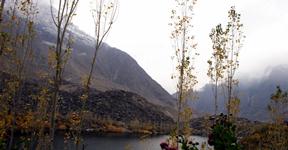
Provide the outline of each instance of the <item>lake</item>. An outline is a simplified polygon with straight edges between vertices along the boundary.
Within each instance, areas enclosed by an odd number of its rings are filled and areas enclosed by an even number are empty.
[[[103,136],[99,135],[86,135],[83,137],[84,139],[85,150],[137,150],[161,150],[160,145],[160,143],[165,141],[166,140],[168,136],[164,136],[142,137],[138,136],[111,135],[107,135]],[[63,140],[63,136],[59,135],[57,135],[56,140],[56,150],[62,150],[64,149]],[[202,142],[206,142],[208,140],[205,137],[193,136],[193,139],[201,144]],[[73,144],[72,143],[68,144],[67,143],[68,149],[72,149],[73,148]]]

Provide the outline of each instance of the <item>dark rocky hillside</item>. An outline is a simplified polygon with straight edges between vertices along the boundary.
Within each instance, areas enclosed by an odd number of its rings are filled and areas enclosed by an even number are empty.
[[[144,122],[167,123],[171,123],[174,121],[169,117],[162,112],[158,110],[162,109],[158,106],[157,106],[150,103],[142,97],[134,93],[129,92],[121,90],[115,91],[109,91],[96,93],[92,93],[86,105],[87,110],[98,116],[103,116],[111,119],[115,121],[127,122],[132,121],[136,118],[140,121]],[[80,94],[76,93],[72,93],[62,92],[62,96],[64,100],[61,103],[61,109],[63,114],[67,114],[68,111],[77,111],[82,104],[78,98]]]
[[[146,73],[130,55],[116,48],[110,47],[108,44],[104,43],[101,48],[98,55],[95,71],[92,76],[93,76],[92,87],[102,92],[113,90],[121,90],[133,92],[143,97],[151,103],[158,105],[163,106],[163,112],[171,116],[173,116],[175,101],[172,96]],[[71,56],[71,58],[66,66],[63,79],[72,84],[80,85],[83,80],[88,74],[94,51],[94,39],[90,36],[81,31],[75,26],[72,25],[69,30],[67,35],[72,36],[74,40],[73,49]],[[48,11],[39,11],[39,13],[35,23],[37,34],[34,43],[34,56],[35,56],[33,64],[31,64],[28,77],[31,78],[37,78],[39,70],[51,73],[48,66],[47,59],[49,48],[55,45],[56,30],[53,24],[50,13],[50,8],[44,3],[39,2],[39,9]]]
[[[92,89],[90,93],[90,96],[86,104],[85,110],[91,113],[93,117],[92,117],[87,120],[88,122],[98,117],[102,119],[108,119],[115,122],[120,122],[127,125],[131,122],[136,120],[143,123],[148,123],[160,125],[161,124],[172,125],[174,122],[172,118],[164,114],[161,107],[153,104],[149,102],[144,98],[134,93],[126,91],[121,90],[107,91],[103,92]],[[17,114],[24,114],[30,111],[36,111],[38,106],[38,100],[31,98],[35,95],[39,94],[39,92],[43,87],[38,84],[42,81],[30,80],[24,82],[21,99],[18,101],[16,103]],[[82,108],[82,103],[79,97],[82,93],[81,88],[77,86],[75,91],[69,91],[71,92],[63,91],[60,92],[60,99],[61,99],[59,108],[60,118],[66,118],[70,114],[74,112],[79,112]],[[5,73],[0,73],[1,80],[0,83],[0,93],[2,93],[5,88],[4,83],[8,83],[11,76]],[[68,82],[64,84],[72,86]],[[91,128],[91,126],[87,125],[86,128]],[[47,97],[48,103],[49,101],[49,97]]]

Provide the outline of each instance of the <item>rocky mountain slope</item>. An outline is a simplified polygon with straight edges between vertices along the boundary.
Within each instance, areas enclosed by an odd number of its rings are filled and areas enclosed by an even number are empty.
[[[160,125],[171,125],[174,123],[173,119],[162,112],[162,108],[149,102],[144,98],[134,93],[121,90],[116,90],[103,92],[92,89],[88,100],[84,108],[90,115],[86,115],[84,123],[86,129],[91,129],[100,130],[98,129],[104,130],[103,127],[111,122],[117,123],[117,128],[128,128],[131,124],[131,122],[138,122],[137,126],[142,127],[148,124],[152,126],[155,125],[158,129],[154,129],[153,132],[156,130],[157,132],[160,130]],[[34,80],[26,80],[24,83],[21,98],[16,103],[16,114],[20,115],[23,114],[27,114],[27,112],[37,112],[40,106],[39,99],[33,99],[43,88],[42,84],[38,84],[44,81]],[[63,125],[63,122],[68,125],[69,119],[71,114],[79,112],[82,109],[83,103],[80,99],[82,88],[78,86],[76,92],[68,92],[64,90],[60,90],[60,95],[58,121],[58,125]],[[0,72],[0,95],[6,88],[7,84],[10,80],[12,76],[6,73]],[[49,96],[46,96],[47,102],[49,105]],[[66,81],[65,85],[70,85],[70,83]],[[52,88],[45,87],[49,90]],[[95,124],[98,125],[95,128]],[[47,107],[48,109],[51,107]]]
[[[165,113],[172,115],[175,103],[175,101],[171,95],[145,72],[145,70],[130,56],[126,53],[105,43],[103,43],[97,58],[95,71],[92,76],[93,76],[92,87],[99,91],[103,92],[113,90],[123,90],[135,93],[142,96],[150,102],[154,104],[162,106]],[[94,38],[86,34],[73,25],[69,29],[67,35],[72,36],[74,41],[73,44],[73,48],[71,58],[66,65],[63,79],[68,82],[77,85],[81,85],[82,80],[86,77],[90,69],[92,58],[94,51]],[[51,73],[47,61],[49,48],[55,46],[56,30],[52,22],[49,5],[39,2],[39,13],[35,22],[36,32],[37,34],[34,43],[34,61],[31,68],[29,77],[33,78],[37,78],[37,73],[44,70],[46,72]]]

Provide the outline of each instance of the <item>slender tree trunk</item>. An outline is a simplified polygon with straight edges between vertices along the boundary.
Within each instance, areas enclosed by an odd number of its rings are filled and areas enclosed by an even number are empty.
[[[97,38],[96,43],[95,50],[93,58],[91,65],[91,66],[87,81],[84,86],[84,95],[88,96],[83,100],[83,104],[81,109],[80,118],[81,119],[80,124],[80,128],[77,134],[77,138],[80,138],[81,134],[81,132],[83,124],[83,115],[84,117],[83,111],[84,111],[86,107],[86,103],[88,100],[89,96],[90,86],[92,78],[92,76],[96,63],[97,55],[100,48],[102,44],[102,43],[99,38],[100,38],[100,33],[98,32],[97,34]],[[76,150],[80,149],[79,148],[79,146],[80,142],[79,139],[77,139],[76,144]],[[101,13],[99,13],[99,23],[100,21]],[[98,30],[99,32],[100,28],[100,23],[98,26]]]
[[[25,83],[22,83],[22,74],[21,72],[20,78],[18,82],[19,82],[19,86],[17,92],[15,93],[15,97],[13,99],[11,108],[12,118],[12,126],[10,132],[10,138],[8,146],[8,150],[11,150],[14,142],[14,136],[16,125],[16,113],[15,106],[16,108],[16,103],[20,101],[23,90],[23,84]]]
[[[50,138],[51,142],[50,145],[50,149],[53,150],[54,148],[54,142],[55,126],[56,110],[56,104],[58,100],[59,86],[58,84],[55,84],[54,89],[55,90],[53,95],[52,102],[52,106],[51,110],[52,108],[51,114],[50,129]]]
[[[56,59],[55,57],[56,62],[53,87],[54,92],[53,92],[51,108],[50,107],[51,112],[50,117],[51,117],[50,124],[50,150],[54,150],[54,140],[56,127],[56,123],[55,123],[57,116],[57,108],[60,91],[60,87],[62,83],[62,76],[65,65],[65,56],[67,56],[68,58],[69,53],[65,51],[63,53],[63,44],[64,42],[67,29],[72,20],[72,18],[74,15],[75,10],[78,4],[79,0],[60,0],[58,3],[58,11],[56,17],[54,17],[52,10],[52,4],[50,4],[51,14],[55,27],[56,25],[57,31],[57,36],[55,54],[56,52]]]
[[[4,8],[5,4],[5,0],[3,0],[1,1],[0,12],[0,25],[2,23],[3,17]]]
[[[184,73],[185,54],[185,43],[186,45],[185,41],[183,41],[182,46],[182,58],[181,63],[180,76],[179,91],[178,102],[178,106],[177,123],[177,132],[176,130],[177,138],[177,150],[179,146],[178,140],[179,142],[180,128],[180,116],[182,108],[183,96],[184,98],[183,93],[184,95],[183,90]],[[183,34],[183,39],[185,39],[186,35],[186,30],[184,27]]]
[[[181,105],[182,105],[183,89],[183,85],[182,87],[183,79],[183,71],[181,71],[182,76],[181,74],[180,77],[180,86],[178,98],[178,103],[177,118],[177,128],[176,132],[177,138],[177,150],[179,145],[178,143],[180,132],[180,118],[181,108],[182,110]],[[183,70],[182,68],[184,67],[182,67],[181,70]]]
[[[18,65],[16,70],[17,74],[17,80],[16,78],[17,84],[18,84],[16,88],[17,88],[13,98],[11,111],[13,119],[12,120],[12,124],[9,143],[8,146],[8,150],[11,150],[13,145],[14,139],[14,134],[16,126],[16,107],[15,109],[17,102],[19,102],[21,99],[25,82],[26,64],[28,60],[27,60],[29,55],[32,50],[32,47],[30,50],[31,42],[33,37],[29,33],[29,36],[27,40],[22,46],[21,48],[23,49],[24,53],[21,59],[20,60],[20,64]],[[18,43],[15,43],[15,45],[13,45],[15,49],[15,51],[17,51],[17,47],[16,44]],[[28,23],[28,20],[25,24],[26,27]],[[14,14],[15,12],[15,8],[13,13]],[[24,32],[25,34],[25,31]]]
[[[54,92],[52,100],[52,106],[50,126],[50,141],[51,139],[50,149],[53,150],[54,148],[54,144],[55,128],[55,124],[56,116],[57,106],[59,94],[59,85],[61,81],[60,82],[59,76],[61,75],[59,75],[61,71],[58,67],[60,67],[60,63],[57,62],[57,67],[58,69],[56,69],[56,73],[54,86]]]
[[[234,71],[233,67],[234,67],[233,65],[234,59],[233,55],[234,57],[234,46],[235,42],[234,44],[235,35],[234,30],[235,26],[233,24],[232,29],[232,36],[231,40],[232,38],[231,53],[231,62],[228,63],[232,63],[230,65],[230,72],[228,76],[228,119],[230,118],[231,108],[231,104],[233,88],[233,78],[235,69]]]
[[[15,98],[13,98],[12,106],[11,111],[13,119],[12,120],[12,125],[10,131],[10,138],[8,146],[8,150],[12,150],[13,143],[14,139],[14,130],[16,129],[14,129],[16,125],[15,116],[15,107],[14,109],[15,105]]]
[[[4,10],[5,0],[3,0],[1,1],[0,12],[0,32],[2,32],[2,28],[1,25],[3,18],[3,14]],[[0,37],[1,38],[0,45],[0,57],[3,53],[3,51],[4,43],[2,37]]]
[[[214,93],[215,91],[214,95],[215,97],[214,96],[215,100],[215,118],[218,112],[218,79],[216,79],[215,84],[215,89]],[[217,78],[217,77],[216,76],[216,78]]]
[[[233,80],[231,75],[229,75],[228,80],[228,104],[227,108],[228,112],[228,118],[230,118],[231,112],[231,106],[232,92],[232,85],[233,87],[232,83],[233,85],[232,81],[233,83],[232,79]]]
[[[57,36],[56,53],[56,68],[54,80],[54,91],[52,99],[52,105],[51,109],[52,109],[51,113],[50,130],[50,139],[51,143],[50,146],[50,150],[53,150],[54,148],[54,144],[55,128],[55,124],[56,116],[57,106],[59,95],[59,89],[61,82],[61,74],[62,70],[61,63],[62,63],[61,58],[62,44],[60,40],[61,24],[58,27],[57,31],[58,35]]]

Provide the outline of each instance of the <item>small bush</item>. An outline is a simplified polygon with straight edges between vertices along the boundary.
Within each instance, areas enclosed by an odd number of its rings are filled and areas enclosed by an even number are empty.
[[[241,150],[241,146],[237,143],[236,131],[236,127],[233,123],[229,121],[227,116],[222,114],[221,114],[214,125],[212,127],[212,132],[209,136],[208,139],[208,144],[215,147],[213,148],[216,150]]]

